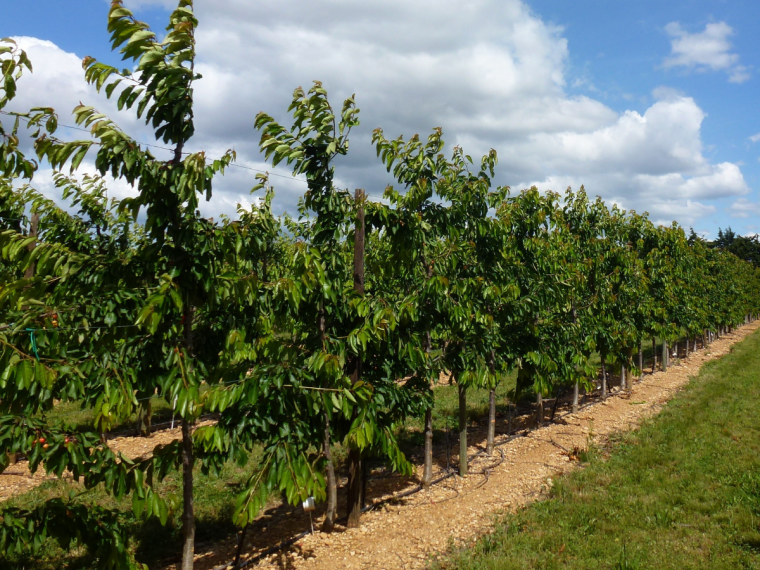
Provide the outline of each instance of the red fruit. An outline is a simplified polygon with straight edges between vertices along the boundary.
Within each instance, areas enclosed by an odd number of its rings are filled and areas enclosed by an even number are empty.
[[[40,437],[42,438],[39,438],[39,442],[42,444],[43,444],[47,441],[46,440],[44,437]]]
[[[66,444],[70,443],[70,439],[68,437],[64,439],[65,443]]]

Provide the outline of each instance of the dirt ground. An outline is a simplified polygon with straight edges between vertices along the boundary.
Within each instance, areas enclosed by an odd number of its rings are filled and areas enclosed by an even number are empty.
[[[297,509],[272,510],[248,530],[245,553],[241,560],[261,569],[422,569],[453,545],[471,544],[481,535],[491,531],[496,513],[517,509],[543,496],[554,478],[578,466],[573,459],[578,450],[587,448],[590,442],[601,444],[613,433],[633,429],[644,419],[653,415],[698,372],[702,364],[728,353],[731,346],[760,328],[759,320],[717,340],[705,350],[700,350],[670,366],[666,373],[646,374],[628,393],[613,388],[613,395],[604,402],[595,397],[575,415],[560,406],[555,423],[538,429],[524,430],[510,440],[504,432],[497,440],[497,450],[493,457],[480,456],[470,462],[470,474],[463,478],[454,475],[431,488],[396,501],[387,502],[363,515],[361,528],[351,530],[341,526],[332,535],[319,532],[322,515],[314,517],[315,533],[304,536],[287,549],[262,556],[272,545],[309,529],[309,519]],[[419,480],[392,478],[371,480],[367,494],[370,504],[376,504],[394,494],[415,489]],[[231,568],[236,545],[230,541],[198,554],[196,567],[201,570]],[[470,456],[484,450],[486,433],[484,424],[469,432]],[[497,429],[506,432],[506,418],[500,418]],[[455,465],[459,457],[452,455],[450,464]],[[458,449],[458,443],[454,441],[451,448]],[[439,467],[445,468],[445,458]]]
[[[666,373],[647,374],[627,392],[613,387],[611,397],[602,402],[597,394],[589,396],[578,414],[571,414],[566,401],[560,402],[554,422],[534,430],[533,420],[525,415],[512,419],[512,438],[507,436],[507,418],[497,418],[497,447],[493,457],[484,456],[486,429],[485,421],[468,430],[470,465],[470,474],[462,478],[456,475],[447,477],[447,464],[456,466],[458,443],[455,437],[449,443],[450,455],[445,445],[436,447],[437,478],[444,478],[429,490],[394,499],[401,493],[415,490],[419,487],[420,466],[416,477],[386,476],[381,468],[372,472],[367,487],[367,502],[372,508],[362,516],[362,526],[357,529],[347,529],[339,524],[331,535],[319,531],[324,511],[318,508],[313,514],[314,534],[310,534],[310,518],[299,508],[281,505],[268,509],[247,531],[242,562],[263,569],[421,569],[452,546],[469,544],[492,528],[495,514],[508,510],[514,510],[539,498],[551,487],[553,478],[575,468],[577,451],[588,447],[590,442],[603,443],[613,433],[633,429],[645,418],[654,414],[698,372],[703,363],[726,354],[734,344],[760,328],[759,320],[717,340],[707,348],[671,365]],[[201,570],[231,569],[238,541],[234,538],[222,543],[196,545],[196,569]],[[41,473],[30,475],[25,462],[19,462],[0,476],[0,501],[31,489],[47,478]],[[181,437],[178,429],[157,432],[150,438],[123,437],[110,440],[108,445],[132,458],[150,453],[155,446]],[[345,513],[345,493],[340,493],[339,514]],[[272,549],[284,541],[293,542],[286,549]],[[176,564],[167,564],[166,570],[177,568]],[[551,416],[551,406],[547,406],[546,417]]]
[[[177,421],[175,429],[160,430],[152,434],[150,438],[126,436],[113,438],[108,440],[109,447],[116,452],[120,452],[133,459],[149,455],[157,445],[165,445],[181,437],[181,421]],[[0,474],[0,503],[12,496],[26,492],[48,480],[56,479],[53,475],[49,476],[45,474],[43,468],[32,474],[29,470],[27,461],[21,460],[16,464],[10,466],[7,470]],[[204,425],[210,422],[202,422],[197,425]]]

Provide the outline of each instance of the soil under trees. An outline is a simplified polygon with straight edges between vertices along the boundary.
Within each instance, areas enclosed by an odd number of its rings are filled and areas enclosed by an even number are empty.
[[[463,479],[455,475],[458,462],[456,386],[446,386],[443,377],[437,408],[433,485],[429,491],[415,492],[422,476],[423,425],[411,424],[401,435],[407,454],[419,464],[418,473],[412,478],[388,475],[380,464],[371,464],[365,499],[370,507],[360,529],[345,529],[345,520],[338,520],[335,534],[318,532],[324,513],[318,508],[313,517],[316,534],[309,535],[310,520],[300,509],[284,506],[274,497],[271,506],[247,532],[243,559],[262,567],[345,568],[424,568],[437,558],[443,566],[504,568],[497,546],[514,540],[504,526],[476,548],[477,555],[471,558],[467,549],[448,559],[447,551],[470,545],[476,537],[492,532],[495,512],[516,510],[548,494],[555,497],[538,505],[561,504],[570,483],[554,484],[558,477],[583,461],[590,461],[581,478],[591,487],[607,488],[615,461],[603,462],[608,442],[624,440],[623,451],[631,448],[630,440],[620,435],[657,411],[696,375],[703,363],[728,353],[734,344],[758,328],[757,322],[724,337],[667,370],[634,381],[631,393],[619,391],[617,378],[611,381],[612,396],[603,402],[597,393],[586,397],[578,414],[570,414],[572,392],[563,395],[555,408],[553,400],[546,400],[545,413],[546,427],[535,430],[535,412],[529,408],[499,406],[494,453],[486,457],[488,390],[472,391],[469,437],[470,474]],[[255,457],[250,465],[215,482],[198,477],[199,543],[196,567],[207,570],[229,563],[234,557],[238,538],[233,527],[213,523],[224,518],[225,504],[255,464]],[[2,477],[4,497],[44,485],[9,502],[31,502],[76,486],[71,482],[30,478],[22,461]],[[150,567],[175,568],[166,546],[176,540],[171,528],[136,532],[137,548],[149,558]],[[717,369],[725,376],[739,366],[760,371],[760,357],[748,361],[745,354],[760,353],[760,339],[756,335],[742,344],[736,352],[701,375],[697,386],[712,386]],[[159,442],[177,437],[171,430],[157,432],[151,438],[121,437],[111,440],[110,445],[134,457],[148,453]],[[86,561],[75,553],[65,558],[52,551],[47,568],[86,567]],[[570,560],[561,553],[574,553],[587,547],[560,546],[547,559]],[[338,516],[345,514],[345,475],[340,483]],[[515,516],[537,517],[550,506],[536,506]],[[544,566],[545,558],[525,559],[517,567]],[[501,404],[514,379],[506,379],[496,396]],[[682,398],[694,398],[692,389],[673,404],[679,410],[691,408]],[[297,538],[291,546],[268,554],[268,549]],[[613,544],[604,552],[617,553],[614,538],[600,542]],[[534,548],[529,533],[525,537],[525,553]],[[336,450],[338,464],[345,462],[345,451]],[[666,510],[676,526],[678,510]],[[572,534],[574,521],[564,532]],[[579,557],[581,567],[589,561]],[[739,400],[747,395],[737,390]],[[731,423],[726,429],[735,436]]]

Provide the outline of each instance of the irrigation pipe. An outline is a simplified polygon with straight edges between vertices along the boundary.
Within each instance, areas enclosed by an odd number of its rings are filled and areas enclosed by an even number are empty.
[[[229,563],[216,566],[211,570],[237,570],[254,564],[266,557],[282,550],[294,544],[312,532],[307,530],[265,550],[235,566]],[[424,490],[425,486],[419,485],[418,487],[399,493],[365,507],[361,510],[362,514],[383,505],[415,494]],[[499,462],[478,472],[473,472],[472,475],[484,475],[485,480],[472,490],[480,488],[488,481],[488,472],[502,464],[504,460],[503,452],[499,451],[500,458]],[[453,470],[439,477],[431,482],[430,487],[437,485],[453,476],[458,474],[458,470]],[[506,444],[515,439],[526,436],[527,431],[522,433],[509,436],[504,440],[494,445],[495,448]],[[484,449],[468,457],[468,462],[486,454]],[[342,517],[337,521],[345,521],[348,517]],[[457,490],[457,496],[461,495]]]
[[[211,570],[236,570],[247,567],[258,562],[270,555],[289,547],[310,534],[311,530],[306,530],[265,550],[235,566],[231,562],[216,566]],[[418,487],[399,493],[371,505],[365,507],[360,511],[364,513],[388,503],[411,496],[425,489],[424,485],[419,485]],[[484,481],[471,490],[476,490],[488,483],[490,471],[502,464],[505,459],[502,451],[498,449],[500,457],[499,462],[472,474],[484,475]],[[525,437],[541,428],[528,428],[519,433],[511,435],[495,444],[494,448],[500,447],[518,438]],[[449,472],[432,481],[430,487],[437,485],[457,474],[459,470],[450,470]],[[578,411],[597,405],[601,402],[597,400],[588,402],[578,407]],[[473,460],[486,454],[484,449],[468,457],[468,463]],[[567,450],[552,440],[548,442],[567,452]],[[558,419],[573,414],[572,410],[560,415]],[[610,395],[610,397],[618,397],[626,392],[622,391]],[[636,384],[640,384],[644,380],[642,375]],[[555,411],[559,396],[555,396]],[[583,396],[591,396],[595,394],[596,390],[590,394],[586,394]],[[344,521],[348,517],[343,517],[338,521]],[[455,490],[458,498],[460,493]],[[511,423],[511,408],[510,411],[510,425]]]

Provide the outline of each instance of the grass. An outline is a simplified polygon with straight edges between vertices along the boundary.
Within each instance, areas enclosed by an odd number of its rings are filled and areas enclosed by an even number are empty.
[[[74,429],[81,429],[90,428],[94,425],[95,413],[92,408],[83,408],[83,401],[69,401],[56,404],[54,408],[47,413],[46,417],[50,423],[63,423]],[[159,396],[153,396],[152,401],[152,422],[156,424],[170,420],[173,414],[172,406]],[[112,432],[119,432],[137,429],[137,413],[135,412],[113,427]]]
[[[221,477],[204,476],[197,470],[195,480],[195,503],[197,522],[197,544],[222,540],[235,534],[236,530],[230,520],[237,492],[248,477],[257,468],[258,454],[243,468],[230,464],[225,467]],[[128,521],[128,527],[138,559],[152,567],[159,566],[165,559],[175,557],[180,550],[181,537],[180,504],[176,508],[167,526],[163,527],[156,521],[137,521],[131,515],[131,498],[116,501],[101,489],[97,488],[87,492],[80,500],[121,511]],[[10,559],[0,558],[0,568],[19,569],[33,567],[40,570],[66,569],[72,570],[92,567],[92,561],[81,548],[68,553],[63,552],[52,540],[48,540],[41,557],[20,556]],[[456,385],[443,384],[436,387],[435,406],[433,415],[434,441],[437,445],[445,441],[447,429],[456,438],[458,418],[458,389]],[[65,496],[73,489],[81,492],[80,486],[69,481],[50,481],[25,494],[16,497],[1,505],[32,507],[54,497]],[[79,426],[91,425],[93,420],[92,411],[83,409],[76,401],[58,404],[48,415],[49,419]],[[403,450],[411,456],[419,452],[423,444],[422,418],[413,418],[399,429],[399,441]],[[484,389],[468,389],[468,414],[470,425],[481,422],[487,417],[489,392]],[[497,413],[503,417],[507,414],[507,395],[515,386],[516,374],[508,374],[502,381],[496,390]],[[162,495],[173,493],[179,497],[181,493],[181,475],[173,472],[158,488]],[[153,423],[171,419],[172,409],[166,402],[157,397],[153,405]],[[338,445],[334,448],[334,457],[340,465],[345,457],[345,450]],[[122,430],[134,427],[136,419],[134,415],[114,430]],[[338,464],[338,472],[343,473],[343,468]]]
[[[162,526],[155,518],[145,521],[135,519],[131,513],[131,496],[117,501],[99,487],[86,492],[78,499],[87,504],[95,504],[122,512],[127,522],[127,526],[137,558],[151,568],[160,566],[162,561],[175,557],[181,548],[181,472],[173,472],[157,487],[162,496],[174,495],[175,507],[166,526]],[[258,467],[259,453],[254,453],[247,465],[241,468],[233,463],[226,464],[220,477],[205,476],[196,468],[194,486],[196,525],[196,543],[219,541],[238,532],[231,520],[236,496],[252,472]],[[0,557],[0,569],[81,570],[93,567],[93,561],[82,548],[67,553],[61,550],[54,541],[49,539],[44,545],[40,556],[32,557],[25,554],[8,558]],[[72,490],[85,491],[83,486],[67,480],[47,481],[31,491],[13,498],[3,503],[3,507],[16,507],[32,508],[51,498],[65,496]]]
[[[196,468],[194,490],[197,526],[196,543],[204,543],[222,540],[235,534],[237,530],[231,521],[236,495],[250,474],[257,468],[259,458],[256,454],[243,469],[227,463],[220,477],[205,476]],[[123,512],[128,522],[128,528],[138,560],[151,567],[160,566],[162,561],[176,556],[181,547],[181,505],[179,501],[167,525],[163,527],[154,519],[139,522],[131,516],[131,497],[116,501],[99,487],[89,491],[78,500]],[[5,559],[0,555],[0,569],[78,570],[92,567],[93,561],[82,548],[67,553],[62,551],[53,540],[47,540],[40,556],[32,557],[26,554]],[[436,406],[434,414],[435,438],[444,438],[447,426],[456,433],[458,410],[457,386],[441,385],[436,391]],[[31,491],[8,500],[2,506],[32,508],[51,498],[65,496],[72,490],[83,491],[82,486],[67,480],[46,482]],[[92,417],[76,403],[60,403],[50,415],[51,419],[65,419],[66,423],[86,425],[92,421]],[[468,392],[468,407],[472,421],[476,421],[488,415],[488,390],[471,388]],[[414,419],[401,428],[399,436],[402,447],[411,451],[422,444],[422,420]],[[157,490],[164,496],[171,493],[181,497],[181,472],[170,474]],[[507,376],[497,390],[498,409],[506,413],[506,394],[514,385],[514,376]],[[338,444],[333,453],[339,464],[345,458],[346,452]],[[342,473],[342,467],[338,466],[338,471]]]
[[[585,468],[556,481],[549,498],[514,514],[502,516],[493,533],[479,540],[472,548],[455,551],[438,568],[465,570],[555,568],[677,569],[692,568],[760,568],[760,422],[760,333],[735,346],[730,355],[706,365],[700,374],[653,419],[634,432],[621,435],[606,449],[596,449],[587,454]]]

